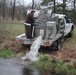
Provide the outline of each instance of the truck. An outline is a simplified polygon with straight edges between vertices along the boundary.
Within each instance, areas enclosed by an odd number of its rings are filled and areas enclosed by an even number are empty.
[[[41,27],[37,21],[38,25],[33,28],[35,28],[33,32],[33,38],[29,38],[31,39],[27,38],[26,32],[16,37],[16,39],[17,43],[21,44],[23,46],[27,47],[27,46],[32,44],[34,40],[36,40],[37,37],[41,35],[42,35],[43,38],[42,39],[41,47],[45,47],[43,48],[48,47],[49,49],[53,48],[51,49],[59,50],[61,48],[61,44],[64,39],[65,36],[72,37],[74,28],[74,24],[73,23],[66,15],[60,14],[56,14],[52,15],[51,19],[45,22],[47,23],[45,25],[41,25]],[[26,24],[24,24],[25,28],[25,31],[26,29]],[[34,34],[35,31],[35,36]]]

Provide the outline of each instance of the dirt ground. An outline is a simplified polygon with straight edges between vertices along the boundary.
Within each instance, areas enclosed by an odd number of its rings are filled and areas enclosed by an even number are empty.
[[[53,51],[51,54],[53,55],[53,59],[57,60],[61,60],[59,59],[66,61],[66,62],[74,60],[72,61],[76,61],[76,44],[72,44],[71,42],[65,42],[67,43],[63,43],[63,48],[62,46],[61,50],[57,51]]]

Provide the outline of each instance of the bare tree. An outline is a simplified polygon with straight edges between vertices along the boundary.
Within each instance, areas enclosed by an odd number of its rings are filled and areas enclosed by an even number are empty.
[[[55,0],[54,1],[54,13],[56,13],[56,4]]]
[[[75,7],[76,1],[74,0],[74,21],[76,16],[75,10]]]
[[[32,0],[32,9],[34,9],[34,0]]]
[[[20,0],[22,1],[18,1],[19,6],[15,6],[20,8],[18,8],[19,12],[18,13],[20,12],[22,16],[23,19],[25,19],[26,13],[27,13],[25,4],[25,0]],[[16,13],[17,13],[17,12],[16,11]]]
[[[63,14],[65,14],[66,5],[66,1],[68,0],[63,0]]]
[[[14,0],[13,7],[12,18],[12,20],[14,20],[15,14],[15,10],[16,4],[16,0]]]
[[[0,1],[0,16],[4,15],[2,13],[3,9],[2,11],[2,5],[3,5],[1,0]]]
[[[6,0],[3,0],[3,20],[5,20],[5,4]]]

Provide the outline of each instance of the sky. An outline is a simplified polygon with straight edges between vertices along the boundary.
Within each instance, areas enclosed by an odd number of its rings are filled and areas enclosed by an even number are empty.
[[[26,4],[30,4],[32,1],[32,0],[24,0]],[[56,2],[63,3],[63,0],[56,0]],[[40,2],[42,0],[34,0],[36,2]]]
[[[27,0],[26,2],[26,0],[24,1],[28,4],[32,2],[32,0]],[[34,0],[37,2],[42,1],[40,0]],[[59,2],[63,2],[61,0],[57,0]]]
[[[26,0],[28,1],[25,0],[25,3],[28,4],[32,2],[32,0]]]
[[[26,4],[30,4],[32,1],[33,0],[26,0],[28,1],[24,0]],[[34,1],[39,2],[42,0],[34,0]]]

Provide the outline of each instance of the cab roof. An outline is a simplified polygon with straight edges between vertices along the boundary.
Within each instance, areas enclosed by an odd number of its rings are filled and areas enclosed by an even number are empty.
[[[66,16],[62,14],[54,14],[52,16],[54,17],[58,16],[60,18],[64,18]]]

